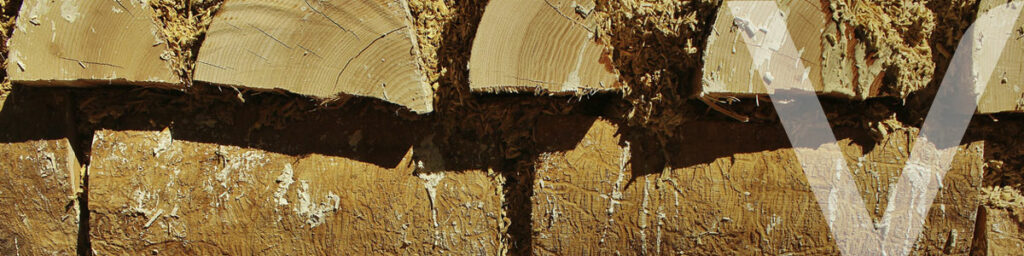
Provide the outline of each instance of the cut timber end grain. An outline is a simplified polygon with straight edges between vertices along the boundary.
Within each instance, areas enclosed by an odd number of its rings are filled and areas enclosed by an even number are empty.
[[[80,86],[98,83],[120,82],[141,85],[167,87],[177,87],[180,83],[180,78],[174,74],[169,64],[160,57],[167,49],[152,18],[148,5],[137,1],[77,1],[25,0],[22,6],[10,42],[7,71],[13,83],[36,85]]]
[[[250,1],[228,0],[214,19],[198,56],[195,80],[219,84],[262,89],[282,89],[295,93],[323,99],[335,98],[342,94],[373,97],[404,106],[418,113],[432,112],[432,92],[422,71],[416,42],[412,32],[410,15],[405,2],[396,0],[383,1],[355,0],[329,2],[312,0],[296,1]]]
[[[469,67],[470,87],[477,92],[492,92],[530,90],[549,92],[559,94],[578,94],[594,91],[608,91],[618,89],[621,85],[603,46],[594,41],[595,16],[589,15],[594,3],[587,1],[556,1],[534,0],[527,1],[507,0],[493,0],[487,6],[474,39]]]
[[[779,61],[791,62],[794,67],[799,59],[806,70],[793,75],[798,81],[809,80],[817,93],[849,98],[860,99],[877,96],[882,77],[882,61],[875,61],[875,57],[866,55],[866,45],[855,38],[849,25],[834,23],[822,2],[814,1],[789,1],[779,5],[788,30],[797,50],[797,56],[773,56],[772,65],[786,65]],[[719,10],[713,29],[704,52],[704,59],[702,93],[719,96],[751,97],[755,95],[768,93],[765,87],[771,80],[759,75],[742,34],[754,35],[754,41],[763,41],[765,33],[781,33],[781,31],[768,31],[763,24],[751,21],[750,13],[732,14],[727,1]],[[883,56],[887,53],[876,53]]]
[[[989,33],[1010,33],[1010,37],[1002,51],[997,63],[990,77],[978,106],[978,113],[985,114],[1004,112],[1024,112],[1024,15],[1015,21],[1011,31],[985,31]],[[1007,1],[990,0],[981,2],[979,9],[979,15],[1000,3],[1005,5]],[[990,58],[975,56],[980,61],[994,61]]]

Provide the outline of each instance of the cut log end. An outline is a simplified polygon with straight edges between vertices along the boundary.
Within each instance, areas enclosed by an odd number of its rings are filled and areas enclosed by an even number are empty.
[[[75,81],[90,81],[164,87],[181,87],[181,79],[174,73],[168,60],[169,50],[152,18],[147,4],[134,1],[63,1],[59,2],[36,0],[26,0],[16,21],[16,27],[9,42],[9,52],[7,71],[13,83],[32,85],[65,86],[91,85]]]
[[[496,0],[488,3],[473,43],[469,67],[470,88],[475,92],[493,93],[508,92],[528,92],[561,95],[579,95],[597,92],[617,91],[622,87],[605,47],[594,40],[595,17],[589,15],[593,10],[594,2],[584,1],[570,2]]]
[[[280,89],[320,99],[328,99],[343,95],[372,97],[403,106],[417,113],[432,112],[432,92],[424,74],[411,24],[411,17],[404,1],[350,1],[344,5],[318,1],[306,1],[295,4],[272,1],[227,1],[215,17],[198,57],[195,81],[260,89]]]

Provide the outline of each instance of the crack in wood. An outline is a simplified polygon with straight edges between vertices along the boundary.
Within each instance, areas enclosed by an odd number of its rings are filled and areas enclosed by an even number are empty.
[[[308,48],[301,45],[302,44],[297,44],[297,46],[306,51],[321,59],[323,59],[323,57],[319,55],[314,51]]]
[[[266,62],[268,62],[270,61],[266,58],[248,49],[246,49],[247,52],[261,59]]]
[[[134,18],[134,14],[120,1],[122,0],[113,0],[114,2],[127,12],[130,16]]]
[[[101,62],[89,61],[82,60],[63,57],[57,57],[63,60],[69,61],[73,61],[78,62],[81,66],[84,62],[84,64],[91,64],[119,68],[123,69],[125,67],[117,65],[108,63]]]
[[[585,30],[591,33],[595,33],[594,30],[577,21],[566,15],[553,4],[548,0],[544,0],[545,3],[560,15],[566,19],[581,27]]]
[[[234,68],[222,66],[217,65],[213,64],[203,61],[197,61],[199,60],[195,61],[198,63],[207,65],[224,70],[234,70]]]
[[[338,74],[336,78],[336,82],[334,84],[336,87],[340,81],[340,79],[349,66],[353,60],[357,58],[361,55],[374,44],[380,40],[393,33],[399,31],[408,27],[409,26],[403,26],[398,28],[397,28],[390,31],[386,32],[377,38],[372,41],[366,46],[359,51],[356,55],[349,59]]]
[[[514,79],[522,81],[526,81],[531,82],[545,84],[554,85],[558,85],[558,83],[544,81],[540,80],[536,80],[527,78],[524,78],[516,76],[509,76],[512,77]]]
[[[271,35],[267,32],[253,25],[249,24],[249,26],[255,29],[263,34],[268,37],[272,39],[288,49],[292,49],[292,48],[282,41]]]
[[[310,9],[316,13],[319,14],[325,18],[336,26],[343,31],[347,32],[352,35],[358,40],[361,41],[361,39],[352,31],[342,26],[337,22],[333,19],[324,13],[320,11],[311,5],[308,1],[309,0],[303,0]]]

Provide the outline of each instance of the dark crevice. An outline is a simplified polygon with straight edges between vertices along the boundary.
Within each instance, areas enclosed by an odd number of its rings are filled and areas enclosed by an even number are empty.
[[[79,223],[77,241],[77,255],[92,255],[91,239],[89,234],[90,228],[90,211],[88,201],[89,185],[88,171],[86,171],[86,175],[82,177],[82,191],[77,200],[79,211]]]
[[[505,201],[502,206],[504,208],[510,223],[507,230],[510,248],[509,255],[530,255],[532,247],[532,211],[533,205],[532,198],[535,173],[532,165],[528,165],[515,167],[512,172],[506,172],[505,177],[507,177],[505,184],[503,184]]]
[[[78,102],[76,92],[73,91],[68,93],[67,115],[66,119],[68,123],[68,139],[79,164],[72,167],[86,168],[82,174],[80,188],[81,190],[76,199],[79,211],[78,222],[77,246],[76,251],[78,255],[93,255],[93,251],[91,246],[90,225],[90,210],[88,201],[89,193],[89,178],[88,167],[90,164],[92,137],[95,131],[79,125],[88,120],[82,120],[84,115],[77,110]],[[78,170],[70,170],[75,173]]]
[[[970,255],[975,256],[980,256],[987,255],[987,226],[988,228],[987,219],[987,210],[985,206],[979,206],[977,212],[975,222],[974,232],[973,237],[973,241],[971,245]]]

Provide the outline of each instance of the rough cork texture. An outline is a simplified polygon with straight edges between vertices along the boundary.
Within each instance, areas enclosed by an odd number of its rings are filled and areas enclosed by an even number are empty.
[[[625,253],[666,254],[784,254],[839,255],[824,218],[801,170],[790,164],[798,162],[793,151],[787,148],[781,127],[740,125],[736,123],[702,122],[680,132],[692,136],[717,133],[722,135],[691,139],[686,143],[703,147],[685,147],[670,156],[681,167],[666,169],[660,173],[636,176],[638,164],[646,161],[646,154],[617,135],[618,126],[598,120],[575,149],[541,156],[538,163],[533,200],[534,254],[608,254]],[[915,247],[915,254],[965,254],[970,250],[981,181],[983,142],[962,145],[930,210],[922,236]],[[877,221],[887,205],[888,185],[895,182],[907,158],[910,139],[916,132],[912,129],[890,133],[877,144],[860,145],[852,138],[839,141],[872,217]],[[743,144],[725,143],[741,139]],[[841,137],[849,132],[838,131]]]
[[[98,131],[94,137],[90,173],[90,202],[93,249],[99,254],[253,254],[298,255],[350,253],[357,254],[497,254],[499,247],[499,191],[493,178],[482,171],[462,172],[417,173],[410,151],[393,169],[345,158],[313,154],[299,157],[239,147],[176,140],[172,129],[160,131]]]
[[[685,85],[697,80],[699,76],[696,72],[702,63],[700,50],[704,45],[715,13],[718,9],[718,1],[627,0],[623,1],[598,1],[594,14],[605,19],[598,28],[600,41],[606,42],[611,49],[613,63],[620,73],[620,81],[626,88],[623,94],[629,108],[624,116],[631,126],[642,127],[664,137],[671,136],[672,130],[681,125],[692,116],[685,103],[699,88]]]
[[[8,0],[0,0],[0,9],[2,9],[2,13],[0,13],[0,52],[6,60],[8,51],[7,46],[7,42],[13,32],[16,16],[19,10],[20,2],[14,3]],[[0,76],[2,76],[0,83],[0,103],[4,100],[11,89],[11,84],[6,72],[7,72],[6,67],[7,61],[2,61],[0,61]]]
[[[69,1],[26,0],[23,4],[11,39],[8,43],[9,48],[7,72],[14,83],[35,85],[84,86],[93,84],[122,83],[173,88],[180,87],[181,79],[173,73],[169,61],[173,52],[169,51],[159,29],[153,22],[150,7],[143,1]]]
[[[191,87],[195,66],[195,57],[198,51],[200,44],[213,20],[212,16],[221,6],[224,0],[149,0],[156,24],[161,24],[161,30],[162,35],[173,54],[170,59],[175,72],[187,85]]]
[[[358,0],[335,3],[315,1],[296,4],[289,1],[238,1],[228,0],[214,18],[208,36],[200,49],[197,61],[195,80],[217,84],[266,90],[278,89],[322,99],[333,99],[350,95],[370,97],[401,105],[421,114],[433,111],[433,98],[424,74],[408,8],[404,1],[380,1]]]
[[[594,1],[543,1],[491,0],[488,4],[480,23],[473,44],[469,66],[470,89],[479,92],[524,92],[579,95],[602,91],[614,91],[621,87],[607,49],[595,39],[597,24],[600,20],[597,15],[591,16],[595,7]]]
[[[928,43],[937,25],[936,14],[924,2],[902,1],[873,1],[848,0],[844,1],[830,1],[828,7],[831,14],[830,25],[822,35],[829,43],[821,56],[826,66],[832,66],[831,71],[823,71],[822,75],[826,84],[853,84],[845,87],[869,92],[857,95],[861,98],[867,97],[877,81],[884,78],[878,76],[889,76],[888,88],[876,93],[903,97],[928,85],[931,81],[936,67],[932,57],[932,49]],[[853,58],[852,63],[843,59]]]

